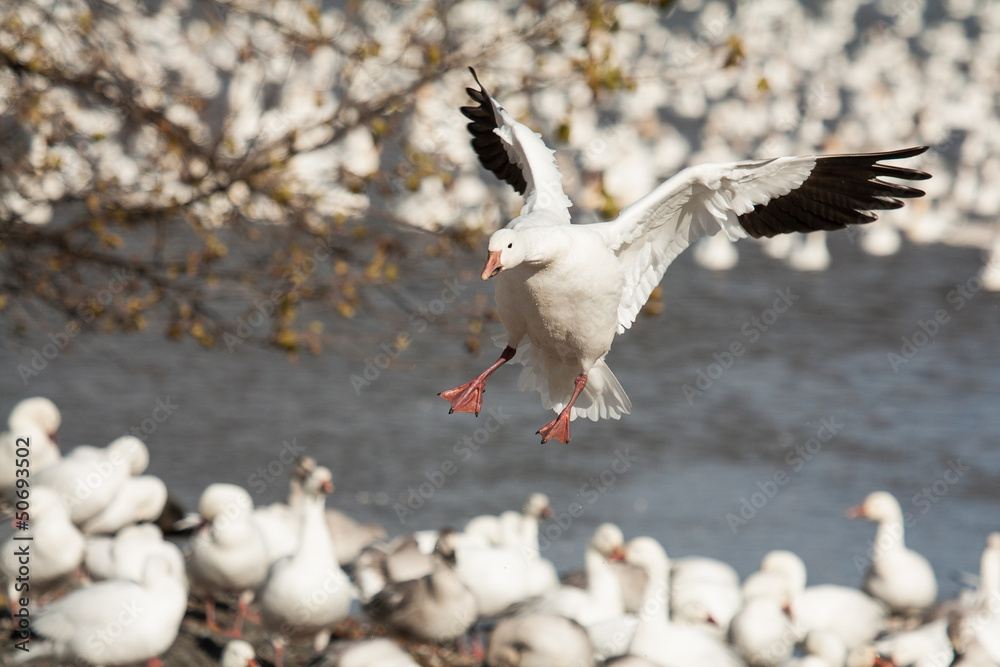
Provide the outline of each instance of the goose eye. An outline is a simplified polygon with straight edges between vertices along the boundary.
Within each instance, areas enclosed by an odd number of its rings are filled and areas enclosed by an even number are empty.
[[[512,243],[509,243],[507,247],[510,248],[512,248]]]

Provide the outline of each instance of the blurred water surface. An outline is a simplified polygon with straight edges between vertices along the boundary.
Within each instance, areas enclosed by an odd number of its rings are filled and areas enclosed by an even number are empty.
[[[479,293],[492,297],[492,286],[476,279],[483,257],[469,254],[404,274],[398,288],[381,296],[380,316],[361,315],[337,349],[290,363],[284,355],[244,345],[213,351],[151,335],[82,335],[25,386],[16,369],[45,338],[4,344],[0,351],[0,393],[5,411],[22,396],[52,396],[64,413],[63,444],[103,444],[134,426],[150,430],[151,468],[190,509],[205,486],[218,480],[247,486],[258,504],[282,498],[287,488],[285,466],[291,451],[302,447],[333,469],[337,490],[330,502],[357,517],[383,523],[390,533],[462,524],[472,516],[517,507],[529,491],[545,491],[563,520],[543,532],[544,552],[562,569],[581,565],[584,543],[599,522],[615,521],[629,537],[645,534],[659,538],[672,556],[698,554],[722,558],[748,574],[770,548],[791,548],[804,557],[812,581],[857,584],[875,526],[844,519],[844,510],[877,488],[892,491],[912,518],[906,543],[930,557],[946,595],[956,592],[949,578],[958,569],[976,572],[986,534],[1000,528],[1000,353],[1000,297],[975,290],[981,252],[942,246],[906,246],[893,258],[868,258],[842,234],[831,235],[832,268],[820,274],[795,273],[745,242],[737,269],[716,275],[696,266],[687,253],[666,273],[663,315],[643,319],[616,342],[607,360],[634,401],[633,414],[615,422],[574,422],[572,443],[539,445],[534,432],[554,415],[542,411],[537,395],[516,392],[516,369],[502,368],[490,381],[483,415],[450,415],[436,392],[466,381],[496,358],[494,348],[472,356],[465,349],[465,314]],[[356,381],[401,332],[412,343],[364,387]],[[902,354],[902,336],[924,347],[894,370],[888,353]],[[412,493],[431,496],[403,518],[396,504]],[[702,395],[685,396],[684,384],[696,388],[700,370],[716,377]],[[151,421],[158,400],[177,406],[162,423]],[[944,321],[930,338],[916,333],[937,314]],[[433,304],[451,284],[458,296],[452,304]],[[773,312],[778,290],[792,303],[784,313]],[[719,375],[735,342],[745,350]],[[444,309],[431,322],[418,307]],[[499,322],[487,322],[487,333],[500,332]],[[968,284],[966,296],[952,290]]]

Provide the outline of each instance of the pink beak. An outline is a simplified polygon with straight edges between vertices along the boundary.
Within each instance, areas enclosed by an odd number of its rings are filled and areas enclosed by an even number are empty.
[[[846,517],[852,519],[859,518],[863,518],[866,516],[863,503],[858,505],[850,508],[845,512]]]
[[[327,480],[323,480],[320,485],[320,488],[324,493],[328,494],[333,493],[334,487],[331,481]]]
[[[500,259],[501,251],[489,251],[487,261],[481,276],[482,280],[487,280],[501,272],[503,268]]]

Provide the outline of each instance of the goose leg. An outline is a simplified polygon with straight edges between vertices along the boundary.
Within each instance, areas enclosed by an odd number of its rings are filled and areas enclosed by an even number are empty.
[[[211,630],[215,632],[222,632],[222,628],[217,623],[215,612],[215,601],[213,597],[209,596],[205,601],[206,619],[206,626]]]
[[[570,414],[573,406],[579,395],[586,385],[587,379],[587,375],[582,373],[574,380],[575,390],[569,402],[554,420],[550,422],[536,432],[542,436],[542,445],[552,438],[568,444],[570,437]]]
[[[283,661],[286,639],[282,636],[276,636],[272,641],[274,653],[274,661],[275,667],[283,667],[284,663]]]
[[[470,382],[446,391],[439,392],[440,396],[451,403],[449,414],[456,412],[473,412],[477,417],[481,410],[482,404],[482,395],[485,390],[485,382],[499,367],[511,359],[515,353],[515,349],[507,345],[501,354],[499,359],[485,371]]]
[[[244,591],[240,596],[238,601],[237,612],[233,627],[224,634],[232,638],[242,638],[242,628],[248,613],[249,604],[254,596],[254,591]]]

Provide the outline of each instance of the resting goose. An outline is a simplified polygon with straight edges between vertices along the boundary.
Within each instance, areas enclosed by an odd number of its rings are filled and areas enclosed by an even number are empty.
[[[250,517],[253,510],[253,502],[248,492],[241,487],[229,484],[212,484],[205,489],[199,501],[200,527],[190,541],[189,548],[188,571],[193,588],[206,596],[206,622],[211,629],[219,631],[215,618],[215,595],[221,592],[232,592],[240,595],[235,625],[230,631],[230,635],[240,636],[248,605],[267,576],[269,564],[264,538]]]
[[[68,509],[73,523],[82,525],[105,510],[133,475],[140,475],[149,464],[149,453],[144,443],[134,436],[127,435],[118,438],[103,448],[82,445],[76,447],[66,456],[37,473],[32,472],[34,488],[41,486],[57,491]]]
[[[539,519],[553,517],[548,497],[541,493],[532,493],[525,502],[522,512],[508,511],[498,516],[486,515],[475,517],[467,523],[463,532],[469,538],[477,538],[486,545],[517,548],[526,548],[538,553],[538,527]]]
[[[434,571],[422,578],[406,581],[389,583],[366,605],[366,609],[375,620],[383,623],[393,632],[425,641],[440,642],[453,640],[463,636],[476,620],[477,614],[476,598],[462,582],[454,570],[455,560],[454,532],[442,530],[435,553],[436,562]]]
[[[85,535],[113,534],[125,527],[135,523],[155,521],[163,512],[168,500],[168,493],[165,483],[159,478],[153,475],[140,475],[126,479],[110,502],[96,515],[84,522],[81,528]]]
[[[318,659],[309,663],[309,667],[420,667],[409,654],[391,640],[384,638],[336,642]]]
[[[1000,656],[994,655],[983,643],[983,636],[975,630],[976,623],[968,623],[974,620],[957,611],[949,613],[947,629],[948,637],[953,647],[954,657],[949,667],[997,667],[1000,663]]]
[[[495,278],[496,305],[507,336],[499,359],[474,380],[439,394],[451,403],[451,412],[480,412],[486,379],[502,365],[513,360],[525,365],[518,383],[519,390],[539,390],[543,406],[559,415],[539,430],[543,440],[570,441],[570,421],[578,417],[618,419],[632,410],[630,400],[604,360],[616,334],[628,330],[673,259],[698,238],[724,232],[729,239],[837,229],[877,219],[870,211],[902,207],[902,199],[922,196],[923,191],[881,179],[922,180],[929,174],[881,163],[921,155],[928,147],[867,154],[787,157],[688,167],[622,211],[615,221],[592,224],[570,224],[570,199],[564,194],[554,155],[537,134],[511,117],[476,79],[479,89],[466,89],[478,106],[463,107],[481,164],[526,197],[520,215],[490,237],[483,279]]]
[[[226,644],[220,658],[219,667],[259,667],[259,663],[255,659],[255,652],[251,644],[243,640],[232,640]]]
[[[670,594],[671,618],[676,621],[700,626],[704,629],[713,630],[721,637],[725,636],[731,620],[740,609],[743,602],[738,574],[730,565],[712,558],[693,556],[671,560]]]
[[[624,559],[643,568],[647,574],[648,580],[638,625],[628,650],[628,654],[646,658],[657,664],[673,667],[700,667],[708,664],[717,667],[738,667],[744,664],[724,643],[696,627],[674,623],[669,620],[669,560],[662,546],[653,538],[641,537],[629,541]]]
[[[37,599],[40,590],[74,573],[80,567],[84,554],[84,538],[71,521],[68,512],[55,491],[44,487],[33,489],[30,498],[29,531],[19,531],[0,546],[0,569],[6,578],[8,596],[12,609],[17,607],[22,591],[27,591],[24,582],[17,582],[17,573],[21,564],[19,555],[25,549],[29,550],[30,588],[30,598]],[[30,541],[16,538],[30,537]]]
[[[882,603],[859,590],[844,586],[824,584],[806,587],[807,574],[805,565],[799,556],[790,551],[778,550],[767,553],[762,561],[759,572],[750,576],[744,586],[744,594],[750,597],[767,596],[775,600],[787,610],[799,638],[813,631],[834,633],[849,650],[868,644],[885,628],[889,610]]]
[[[365,547],[377,541],[386,539],[387,535],[383,527],[373,523],[363,524],[359,523],[344,513],[334,508],[326,508],[325,515],[327,524],[340,565],[345,566],[355,561]],[[294,509],[298,508],[302,495],[301,486],[304,479],[318,465],[314,458],[303,455],[296,461],[290,486],[288,505]]]
[[[353,598],[353,587],[337,561],[325,520],[324,507],[326,496],[333,491],[332,476],[327,468],[321,466],[314,469],[303,483],[303,492],[298,544],[293,555],[282,559],[272,565],[259,596],[263,626],[273,637],[276,667],[282,667],[284,643],[290,637],[314,635],[314,648],[318,652],[325,648],[330,638],[328,628],[348,616]]]
[[[862,518],[878,522],[878,528],[871,555],[871,563],[866,574],[863,588],[866,592],[885,603],[896,614],[913,614],[922,612],[935,603],[937,596],[937,584],[933,569],[926,558],[905,546],[903,514],[897,500],[889,492],[877,491],[868,495],[863,503],[848,510],[846,515],[850,518]]]
[[[24,468],[13,463],[22,456],[16,456],[17,452],[26,444],[30,463],[30,474],[33,475],[57,462],[61,456],[58,444],[57,434],[61,421],[61,413],[51,400],[43,397],[32,397],[21,401],[15,405],[8,418],[8,430],[0,434],[0,461],[5,462],[0,468],[0,497],[8,498],[18,477],[17,470]]]
[[[155,659],[169,648],[176,638],[187,606],[187,592],[169,560],[155,556],[147,562],[140,581],[116,579],[77,589],[42,609],[33,617],[31,629],[41,638],[30,643],[30,651],[15,658],[17,662],[49,657],[61,663],[105,665],[129,665]]]
[[[179,573],[181,582],[186,586],[187,580],[184,574],[184,558],[179,548],[171,542],[165,541],[161,530],[154,524],[140,524],[123,528],[113,537],[87,537],[83,564],[92,580],[125,579],[139,580],[147,560],[156,556],[163,557],[172,563],[174,571]]]
[[[549,593],[526,607],[526,611],[557,614],[573,620],[588,629],[604,623],[617,621],[625,615],[624,603],[621,585],[611,565],[612,561],[620,561],[624,555],[624,540],[621,530],[613,523],[604,523],[596,529],[585,550],[585,568],[587,576],[587,588],[583,589],[573,586],[563,586]]]
[[[542,613],[509,616],[499,622],[491,635],[487,660],[488,667],[590,667],[594,665],[593,650],[586,630],[576,622],[558,615]]]

